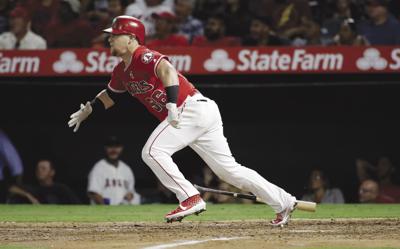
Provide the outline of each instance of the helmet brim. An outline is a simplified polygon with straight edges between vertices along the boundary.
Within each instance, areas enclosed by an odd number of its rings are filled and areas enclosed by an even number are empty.
[[[131,34],[123,32],[117,31],[118,30],[113,30],[111,26],[110,28],[104,29],[103,32],[106,33],[116,35],[128,35],[133,36],[136,40],[137,38],[137,40],[139,44],[143,44],[143,40],[142,42],[139,40],[135,34]]]
[[[113,33],[113,29],[110,27],[111,28],[104,29],[103,32],[106,33]]]

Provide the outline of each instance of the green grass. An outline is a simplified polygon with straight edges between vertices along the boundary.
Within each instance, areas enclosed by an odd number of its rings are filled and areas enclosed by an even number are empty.
[[[167,212],[176,207],[176,205],[151,205],[129,206],[73,206],[51,205],[0,205],[0,221],[27,222],[55,222],[59,221],[66,222],[97,222],[120,221],[163,221],[163,217]],[[387,204],[383,205],[375,204],[368,204],[360,205],[356,204],[334,205],[318,205],[316,214],[297,210],[293,215],[293,218],[309,218],[313,219],[326,218],[400,218],[400,204]],[[199,216],[190,217],[187,219],[196,220],[210,221],[233,220],[246,220],[269,219],[275,215],[272,209],[265,205],[259,204],[209,204],[206,212]]]

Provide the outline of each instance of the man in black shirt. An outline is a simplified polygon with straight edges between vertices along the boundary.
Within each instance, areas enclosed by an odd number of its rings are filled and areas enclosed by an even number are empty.
[[[253,17],[249,29],[249,35],[245,37],[242,41],[242,46],[276,46],[287,45],[288,42],[277,36],[275,32],[271,28],[271,21],[266,17]]]
[[[75,194],[66,185],[54,182],[54,177],[56,172],[53,163],[49,160],[46,159],[38,161],[36,168],[36,178],[39,184],[30,186],[27,185],[18,187],[13,187],[9,190],[13,194],[9,199],[9,203],[22,203],[26,202],[34,204],[79,204],[79,201]]]

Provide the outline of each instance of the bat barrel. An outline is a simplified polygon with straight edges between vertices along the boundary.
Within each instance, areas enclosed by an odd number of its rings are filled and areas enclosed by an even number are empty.
[[[315,212],[316,210],[316,204],[315,202],[301,201],[297,200],[299,201],[296,201],[297,205],[296,208],[300,210],[312,212]]]

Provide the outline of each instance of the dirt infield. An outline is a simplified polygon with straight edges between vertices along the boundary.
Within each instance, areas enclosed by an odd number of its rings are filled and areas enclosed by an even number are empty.
[[[8,245],[19,246],[18,248],[58,248],[63,249],[98,248],[151,248],[156,249],[181,247],[190,248],[231,248],[235,249],[266,248],[315,248],[334,247],[375,248],[379,247],[400,248],[400,219],[334,219],[330,220],[292,220],[289,226],[282,228],[273,228],[267,225],[267,221],[204,222],[192,221],[185,221],[173,224],[159,223],[126,222],[110,223],[26,223],[0,222],[0,245]]]

